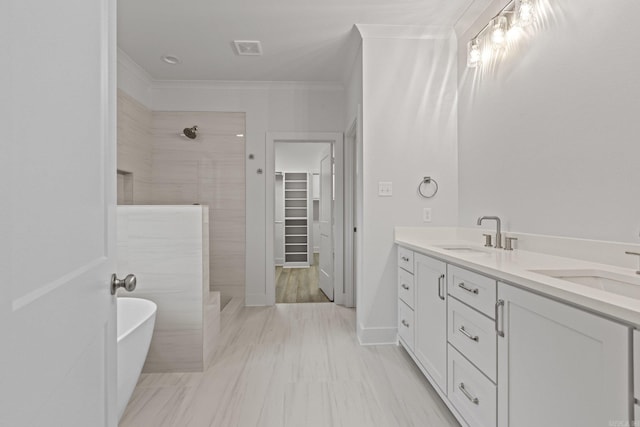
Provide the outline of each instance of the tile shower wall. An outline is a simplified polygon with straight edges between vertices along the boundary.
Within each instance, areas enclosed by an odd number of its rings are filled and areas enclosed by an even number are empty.
[[[152,112],[147,108],[121,90],[118,90],[117,105],[117,170],[127,173],[126,178],[122,175],[118,174],[118,197],[119,203],[132,204],[148,204],[151,200],[152,158],[152,141],[151,132]],[[123,193],[127,193],[126,197]]]
[[[245,113],[197,112],[152,112],[151,132],[153,142],[151,204],[190,204],[197,203],[209,206],[210,219],[210,276],[211,290],[220,291],[222,306],[232,297],[245,297],[245,137],[245,123]],[[198,138],[192,140],[179,135],[183,128],[198,125]]]
[[[135,272],[138,282],[136,289],[131,293],[119,291],[119,296],[146,298],[156,303],[158,307],[153,335],[143,372],[199,372],[208,367],[218,335],[220,310],[219,292],[209,292],[209,255],[208,251],[209,223],[208,208],[201,206],[137,206],[119,206],[117,210],[118,275],[123,276],[129,272]]]

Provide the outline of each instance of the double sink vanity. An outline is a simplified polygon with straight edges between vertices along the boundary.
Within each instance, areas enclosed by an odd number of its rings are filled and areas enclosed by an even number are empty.
[[[634,360],[640,357],[640,283],[640,277],[631,269],[521,249],[511,250],[483,246],[476,241],[465,240],[455,233],[433,229],[422,232],[398,227],[396,233],[398,276],[398,339],[462,426],[629,426],[640,419],[640,407],[635,399],[640,397],[640,359],[634,367]]]

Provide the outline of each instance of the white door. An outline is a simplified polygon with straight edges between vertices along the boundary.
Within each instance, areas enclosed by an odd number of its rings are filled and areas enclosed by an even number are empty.
[[[543,426],[586,426],[629,425],[631,377],[630,372],[629,328],[597,316],[499,282],[497,297],[505,303],[500,309],[497,324],[505,336],[498,336],[498,426],[538,427]]]
[[[332,147],[330,144],[321,157],[320,168],[320,189],[319,212],[320,237],[319,272],[319,287],[326,295],[330,300],[334,301],[334,280],[333,276],[334,266],[333,227],[333,162]]]
[[[416,298],[415,307],[415,350],[416,356],[425,369],[441,390],[446,392],[447,386],[447,320],[446,263],[415,253],[414,258],[414,267]]]
[[[115,300],[109,292],[110,275],[115,271],[115,193],[116,183],[115,148],[115,1],[62,1],[8,0],[0,3],[0,129],[0,278],[0,426],[116,426],[116,395]]]

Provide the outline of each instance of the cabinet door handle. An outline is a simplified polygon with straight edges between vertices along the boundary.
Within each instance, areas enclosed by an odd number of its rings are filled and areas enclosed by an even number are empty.
[[[465,330],[464,326],[462,326],[457,330],[460,332],[468,338],[473,341],[478,342],[479,340],[479,336],[475,336],[471,335],[468,331]]]
[[[409,286],[405,284],[402,284],[401,287],[406,290],[409,290]]]
[[[473,403],[477,405],[479,404],[479,400],[477,397],[473,397],[466,389],[464,385],[465,384],[461,382],[458,387],[461,392]]]
[[[405,262],[409,262],[409,258],[404,256],[402,256],[401,259]]]
[[[443,274],[438,277],[438,297],[442,300],[444,301],[445,300],[445,296],[443,290],[443,285],[445,277],[445,275]]]
[[[408,322],[407,321],[403,319],[401,322],[403,326],[407,327],[408,328],[410,326]]]
[[[504,322],[503,317],[504,313],[504,307],[505,301],[499,298],[495,305],[495,330],[498,336],[503,337],[505,336],[504,331]]]
[[[477,288],[473,289],[471,289],[465,286],[464,282],[460,282],[458,285],[458,287],[470,293],[478,295],[479,291]]]

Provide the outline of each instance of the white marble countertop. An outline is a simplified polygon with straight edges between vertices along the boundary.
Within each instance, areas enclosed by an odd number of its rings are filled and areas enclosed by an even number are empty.
[[[476,243],[454,237],[447,237],[445,233],[418,233],[400,232],[396,229],[395,244],[432,257],[438,258],[446,262],[497,278],[497,279],[520,287],[597,313],[640,328],[640,299],[624,296],[536,273],[530,270],[599,270],[621,275],[628,281],[638,286],[640,297],[640,276],[635,274],[635,270],[616,266],[522,250],[506,251],[502,249],[486,248]],[[447,250],[442,247],[471,247],[484,252],[479,253],[475,252],[467,253]]]

